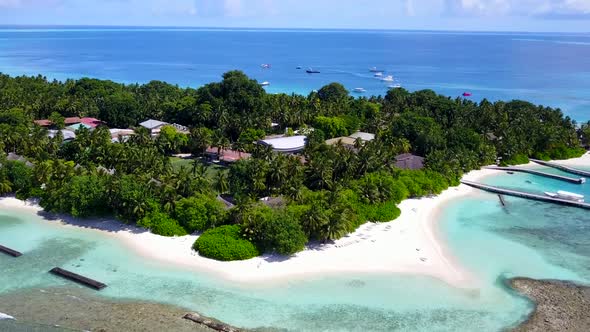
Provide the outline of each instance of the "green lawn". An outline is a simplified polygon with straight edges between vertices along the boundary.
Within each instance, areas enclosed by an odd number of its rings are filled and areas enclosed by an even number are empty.
[[[172,166],[174,170],[178,170],[183,166],[188,169],[192,169],[192,165],[193,159],[184,159],[176,157],[170,157],[170,161]],[[207,171],[206,175],[210,180],[214,180],[219,172],[228,170],[228,168],[224,166],[217,164],[212,164],[207,166]]]

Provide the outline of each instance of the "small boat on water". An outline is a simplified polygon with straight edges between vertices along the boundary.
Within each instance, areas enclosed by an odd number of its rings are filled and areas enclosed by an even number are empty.
[[[311,74],[321,73],[320,72],[319,70],[315,70],[311,68],[309,68],[306,71],[306,73]]]
[[[271,84],[267,81],[263,81],[265,82],[259,83],[261,84],[259,85],[265,87],[263,86],[268,86]]]
[[[367,91],[363,88],[355,88],[354,87],[353,92],[358,93],[363,93]]]
[[[263,64],[262,63],[261,68],[265,69],[269,69],[271,68],[271,64]]]
[[[374,77],[380,78],[384,75],[383,74],[382,72],[378,72],[374,74]]]
[[[550,197],[555,198],[566,200],[583,203],[584,201],[584,196],[582,195],[577,194],[565,191],[559,191],[556,193],[548,192],[544,192],[545,195]]]
[[[297,66],[297,67],[295,68],[299,70],[303,68],[301,66]]]
[[[402,87],[401,84],[397,83],[398,84],[392,84],[388,85],[388,88],[393,89],[398,89]]]
[[[381,70],[380,70],[376,67],[372,67],[368,69],[370,70],[369,71],[373,73],[382,73],[385,71]]]
[[[393,82],[394,80],[393,76],[389,75],[384,77],[383,76],[382,81],[389,82]]]
[[[464,97],[468,97],[472,96],[472,93],[471,92],[465,92],[462,94]]]

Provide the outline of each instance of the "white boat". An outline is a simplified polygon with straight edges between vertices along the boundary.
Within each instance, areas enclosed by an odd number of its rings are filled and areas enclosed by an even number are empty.
[[[354,87],[353,92],[358,93],[363,93],[367,91],[363,88],[355,88]]]
[[[384,75],[383,74],[382,72],[378,72],[374,74],[374,77],[380,78]]]
[[[402,87],[401,84],[392,84],[387,86],[389,87],[387,88],[393,89],[397,89]]]
[[[384,70],[380,70],[376,67],[372,67],[368,69],[370,70],[368,71],[375,73],[382,73],[383,71]]]
[[[394,80],[393,76],[389,75],[384,77],[383,76],[382,81],[389,82],[393,82]]]
[[[261,64],[261,68],[265,69],[269,69],[271,68],[271,64]]]
[[[577,194],[565,191],[559,191],[556,193],[548,192],[544,192],[545,195],[550,197],[555,198],[566,200],[583,203],[584,201],[584,196],[582,195]]]
[[[259,84],[264,87],[264,86],[268,86],[271,84],[267,81],[263,82]]]
[[[584,196],[578,194],[565,191],[558,191],[557,193],[558,197],[563,199],[570,200],[578,202],[584,202]]]

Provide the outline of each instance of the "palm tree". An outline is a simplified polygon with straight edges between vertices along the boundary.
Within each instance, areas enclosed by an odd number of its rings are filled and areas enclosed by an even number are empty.
[[[352,218],[352,214],[350,210],[346,208],[342,209],[337,209],[333,212],[331,217],[326,225],[321,229],[321,233],[323,241],[326,242],[330,240],[336,240],[346,235],[348,231],[348,226]]]
[[[315,205],[317,204],[312,204],[312,206],[306,214],[302,216],[301,224],[302,224],[304,230],[309,238],[322,239],[322,229],[325,225],[329,223],[329,218],[324,209]]]
[[[221,171],[217,173],[215,183],[216,189],[219,193],[220,194],[224,194],[228,192],[229,190],[229,183],[228,179],[227,174],[225,171]]]
[[[12,183],[7,179],[3,179],[1,180],[0,181],[0,195],[3,195],[12,192]]]
[[[206,177],[207,168],[206,167],[201,161],[197,159],[193,159],[191,163],[192,169],[191,167],[192,175],[195,177],[202,178]]]

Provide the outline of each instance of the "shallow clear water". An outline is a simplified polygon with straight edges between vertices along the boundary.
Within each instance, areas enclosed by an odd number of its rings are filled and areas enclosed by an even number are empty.
[[[499,100],[523,99],[563,109],[566,114],[579,121],[590,120],[590,41],[590,34],[493,33],[378,31],[348,31],[197,29],[0,29],[0,72],[16,75],[43,75],[61,80],[86,76],[131,83],[158,80],[193,87],[219,80],[225,71],[239,69],[260,81],[270,81],[269,92],[307,93],[331,82],[341,82],[350,90],[359,87],[367,89],[366,95],[386,94],[388,84],[374,78],[368,69],[374,66],[385,71],[409,90],[430,89],[449,96],[459,96],[466,91],[472,92],[474,101],[482,99]],[[309,75],[304,72],[308,66],[320,70],[321,74]],[[261,63],[272,63],[272,70],[262,70]]]
[[[389,331],[393,330],[466,331],[477,330],[492,331],[516,324],[531,311],[531,303],[506,289],[503,283],[504,277],[521,276],[562,279],[590,283],[590,216],[587,211],[509,198],[507,207],[501,207],[496,196],[482,193],[474,197],[455,201],[448,205],[441,217],[441,232],[460,261],[483,281],[478,289],[461,290],[450,287],[439,281],[424,277],[381,275],[349,275],[320,277],[283,283],[252,286],[232,284],[209,275],[149,262],[107,236],[94,231],[58,227],[34,215],[17,211],[0,211],[0,243],[24,252],[23,256],[17,259],[0,255],[0,294],[21,289],[67,286],[76,287],[47,273],[53,266],[60,266],[105,282],[110,286],[97,294],[114,299],[150,300],[184,307],[241,327],[276,327],[299,331]],[[589,184],[579,186],[526,175],[499,175],[486,179],[488,183],[518,187],[536,186],[530,190],[570,190],[590,195]]]

